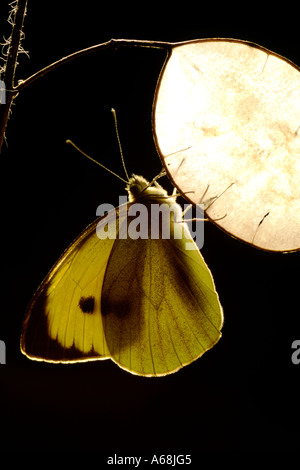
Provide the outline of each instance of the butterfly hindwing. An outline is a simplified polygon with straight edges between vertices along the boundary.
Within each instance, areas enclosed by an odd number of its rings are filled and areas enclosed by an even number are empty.
[[[174,230],[184,230],[182,239],[158,239],[118,240],[112,250],[106,270],[102,293],[102,311],[105,335],[112,359],[125,369],[138,374],[151,376],[168,374],[193,361],[199,357],[220,339],[223,320],[223,315],[211,274],[185,225],[175,223]],[[193,250],[186,250],[186,244],[193,245]]]

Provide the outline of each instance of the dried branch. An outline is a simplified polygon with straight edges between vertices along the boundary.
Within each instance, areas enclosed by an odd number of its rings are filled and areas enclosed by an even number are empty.
[[[23,23],[26,12],[27,0],[19,0],[14,4],[10,4],[13,8],[11,13],[12,27],[12,32],[9,41],[9,45],[4,75],[4,81],[6,88],[6,103],[0,105],[0,152],[1,150],[6,128],[10,110],[12,102],[16,93],[14,85],[15,76],[15,72],[17,64],[17,59],[18,55],[21,50],[21,43]]]

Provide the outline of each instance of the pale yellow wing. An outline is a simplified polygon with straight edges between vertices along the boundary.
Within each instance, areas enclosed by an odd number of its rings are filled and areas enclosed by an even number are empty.
[[[101,229],[116,216],[118,234],[120,225],[121,233],[126,234],[132,218],[127,216],[127,204],[92,224],[75,240],[58,261],[38,289],[29,307],[23,326],[21,341],[22,352],[32,359],[54,362],[73,362],[111,358],[120,366],[133,373],[148,376],[164,375],[173,372],[195,360],[214,345],[220,339],[223,320],[222,311],[211,274],[185,225],[171,223],[171,239],[120,239],[108,231],[106,239],[98,239],[96,227]],[[180,235],[183,227],[185,231],[179,239],[174,239],[174,234]]]
[[[32,359],[54,362],[73,362],[97,359],[104,359],[110,357],[106,343],[103,328],[101,310],[101,294],[104,275],[112,247],[115,242],[115,236],[113,238],[99,239],[96,233],[98,223],[103,228],[110,221],[113,225],[116,218],[118,220],[119,210],[110,212],[107,216],[97,220],[86,229],[69,247],[54,266],[38,289],[29,306],[23,325],[21,340],[21,351]],[[126,204],[124,214],[128,211]]]
[[[102,311],[106,341],[112,358],[119,366],[131,372],[146,376],[157,376],[171,373],[199,358],[203,353],[214,346],[220,338],[223,321],[223,313],[215,288],[212,276],[185,225],[183,239],[157,239],[119,240],[113,246],[106,270],[102,292]],[[186,250],[186,244],[193,245],[194,249]],[[181,224],[175,225],[175,231],[181,230]]]

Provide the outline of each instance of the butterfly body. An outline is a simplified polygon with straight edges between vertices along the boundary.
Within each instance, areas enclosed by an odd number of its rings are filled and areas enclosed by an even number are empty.
[[[111,359],[127,371],[143,376],[160,376],[173,372],[195,360],[214,345],[220,339],[223,320],[222,311],[211,274],[182,219],[182,211],[175,199],[156,183],[152,187],[144,177],[133,175],[128,184],[129,202],[110,212],[93,223],[71,244],[54,266],[38,289],[29,306],[22,329],[21,351],[31,359],[65,363],[104,359]],[[164,208],[168,216],[157,217],[156,206]],[[137,223],[137,211],[145,215]]]

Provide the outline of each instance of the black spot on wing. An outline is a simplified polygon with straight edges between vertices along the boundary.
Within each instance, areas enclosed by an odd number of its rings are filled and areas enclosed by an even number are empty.
[[[87,297],[81,297],[79,301],[79,306],[83,313],[87,313],[92,314],[94,311],[95,303],[95,299],[93,296],[89,296]]]
[[[48,331],[47,304],[47,296],[44,290],[36,294],[31,304],[22,328],[22,337],[21,342],[23,351],[30,357],[49,361],[80,361],[99,357],[99,355],[92,350],[87,353],[84,353],[73,346],[66,348],[59,344],[57,340],[50,338]]]

